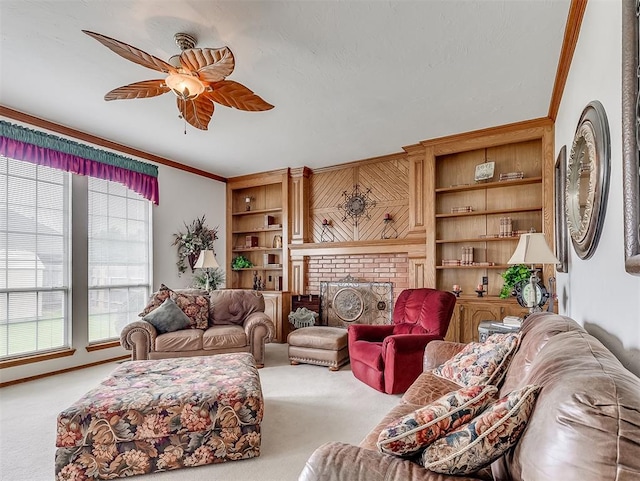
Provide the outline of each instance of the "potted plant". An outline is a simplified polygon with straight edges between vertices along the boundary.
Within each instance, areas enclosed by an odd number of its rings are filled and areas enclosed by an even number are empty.
[[[244,256],[242,255],[238,255],[240,256],[235,257],[232,262],[232,267],[233,269],[237,269],[250,268],[254,266],[252,262]]]
[[[201,272],[194,274],[192,282],[192,287],[199,289],[206,289],[208,285],[209,290],[214,290],[221,286],[223,286],[225,282],[225,271],[221,268],[212,268],[208,269],[202,269]]]
[[[218,239],[217,232],[217,227],[212,229],[208,228],[205,223],[205,215],[196,219],[190,224],[185,223],[186,232],[179,232],[174,235],[174,241],[172,245],[177,246],[178,260],[176,264],[180,275],[186,271],[188,265],[193,273],[193,267],[202,249],[213,249],[213,242]]]
[[[504,280],[504,284],[499,295],[500,298],[504,299],[510,297],[515,286],[522,281],[530,278],[530,270],[525,264],[517,264],[509,267],[505,272],[501,274]]]

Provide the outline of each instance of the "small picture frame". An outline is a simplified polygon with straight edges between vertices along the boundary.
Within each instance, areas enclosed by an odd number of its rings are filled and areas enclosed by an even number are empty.
[[[475,171],[475,175],[474,180],[477,182],[494,178],[495,162],[491,161],[476,165]]]

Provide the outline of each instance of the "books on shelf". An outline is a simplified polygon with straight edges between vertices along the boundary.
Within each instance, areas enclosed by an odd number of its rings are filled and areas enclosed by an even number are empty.
[[[473,210],[472,206],[462,206],[458,207],[452,207],[451,209],[451,213],[455,214],[456,213],[463,213],[472,212]]]
[[[493,262],[472,262],[472,265],[475,266],[481,266],[479,267],[488,266],[493,266],[496,264]]]
[[[472,265],[473,263],[473,247],[462,247],[461,250],[461,254],[462,256],[461,261],[461,265]]]
[[[511,217],[502,217],[498,220],[500,221],[499,233],[499,237],[511,237],[513,233],[513,230],[512,221]]]
[[[521,318],[517,316],[506,316],[503,320],[503,324],[507,326],[510,326],[521,327],[522,322],[522,318]]]
[[[442,259],[442,266],[446,266],[448,267],[455,266],[459,266],[461,265],[461,261],[458,259]]]
[[[524,172],[519,171],[521,172],[515,172],[501,173],[499,177],[499,181],[517,180],[525,178],[524,177]]]

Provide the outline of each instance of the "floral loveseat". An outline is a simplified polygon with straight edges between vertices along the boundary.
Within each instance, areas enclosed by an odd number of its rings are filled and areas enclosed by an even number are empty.
[[[272,322],[264,312],[264,299],[260,292],[241,289],[215,290],[210,293],[206,291],[193,289],[173,290],[161,284],[160,289],[152,295],[148,305],[140,314],[141,319],[125,326],[120,335],[121,344],[126,349],[132,351],[132,360],[140,360],[209,355],[234,352],[251,352],[258,367],[264,367],[264,345],[273,339],[275,329]]]
[[[510,435],[500,428],[488,432],[486,448],[491,449],[496,443],[490,438],[512,443],[512,447],[472,472],[465,474],[444,473],[463,470],[473,462],[468,453],[461,466],[451,469],[455,457],[443,458],[441,448],[460,449],[456,444],[478,447],[479,438],[467,437],[472,421],[428,445],[420,455],[402,456],[386,454],[377,449],[387,441],[383,433],[398,425],[398,421],[421,411],[445,394],[460,389],[460,385],[435,374],[444,372],[441,367],[463,349],[464,345],[442,341],[431,341],[425,350],[424,371],[404,395],[400,403],[393,408],[358,446],[335,442],[322,445],[309,458],[298,481],[414,481],[476,480],[515,481],[628,481],[640,479],[640,380],[624,368],[611,352],[570,318],[549,313],[531,315],[523,325],[519,346],[508,366],[496,397],[504,398],[517,391],[537,389],[537,400],[529,405],[526,414],[528,421]],[[428,451],[440,456],[440,473],[427,469],[417,461],[424,462]],[[443,418],[432,431],[447,427],[451,418]],[[393,446],[387,444],[379,450],[384,451]],[[486,390],[496,389],[487,384]],[[449,438],[454,442],[447,446]]]

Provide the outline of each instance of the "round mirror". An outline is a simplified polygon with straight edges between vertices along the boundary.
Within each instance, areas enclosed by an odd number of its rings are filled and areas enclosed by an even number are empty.
[[[600,102],[595,101],[588,104],[583,111],[575,134],[567,167],[566,200],[567,227],[575,250],[580,258],[586,259],[592,256],[596,249],[604,221],[608,191],[610,162],[610,142],[608,122],[604,108]]]

